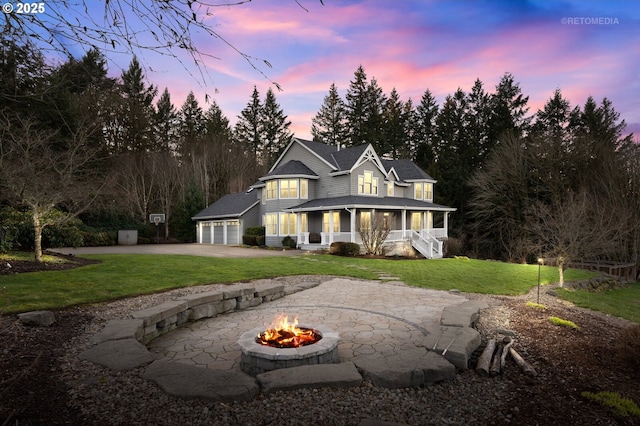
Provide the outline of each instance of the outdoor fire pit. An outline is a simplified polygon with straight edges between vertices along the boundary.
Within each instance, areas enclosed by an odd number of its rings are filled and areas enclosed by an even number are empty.
[[[269,328],[259,327],[243,333],[238,342],[242,350],[241,359],[241,367],[243,371],[253,376],[262,373],[282,368],[339,362],[338,353],[338,347],[339,333],[323,326],[299,326],[296,318],[291,324],[287,316],[280,316]]]

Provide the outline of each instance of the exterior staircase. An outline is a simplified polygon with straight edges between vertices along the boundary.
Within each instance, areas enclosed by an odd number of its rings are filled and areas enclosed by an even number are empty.
[[[431,235],[426,229],[419,232],[413,230],[410,237],[412,246],[414,248],[426,258],[443,258],[443,241],[440,240]]]

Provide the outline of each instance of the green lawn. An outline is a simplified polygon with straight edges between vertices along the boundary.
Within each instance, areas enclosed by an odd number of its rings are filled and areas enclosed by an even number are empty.
[[[375,279],[382,273],[396,277],[410,285],[443,290],[457,289],[464,292],[512,295],[523,294],[538,283],[538,266],[468,259],[412,260],[396,260],[349,258],[326,255],[305,254],[300,256],[241,259],[170,255],[86,255],[103,262],[70,270],[0,276],[0,310],[9,313],[40,309],[56,309],[77,305],[107,301],[132,296],[189,286],[216,283],[227,283],[287,275],[312,274],[332,275],[368,279]],[[541,281],[542,285],[558,280],[556,268],[542,266],[541,271]],[[590,278],[593,274],[585,271],[569,269],[564,276],[567,281]],[[637,310],[638,293],[625,296],[635,300]],[[614,304],[625,303],[625,297],[620,297]],[[590,299],[598,299],[600,295],[592,295]]]
[[[570,301],[578,306],[606,313],[640,323],[640,283],[635,283],[626,288],[605,291],[601,293],[595,293],[584,291],[579,291],[559,290],[559,296]]]

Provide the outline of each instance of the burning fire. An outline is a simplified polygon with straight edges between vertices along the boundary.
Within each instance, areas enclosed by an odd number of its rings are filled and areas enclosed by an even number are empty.
[[[321,335],[313,329],[298,327],[298,317],[293,318],[293,323],[289,323],[289,316],[281,315],[274,320],[270,327],[256,337],[256,342],[263,345],[281,348],[295,348],[315,343],[321,339]]]

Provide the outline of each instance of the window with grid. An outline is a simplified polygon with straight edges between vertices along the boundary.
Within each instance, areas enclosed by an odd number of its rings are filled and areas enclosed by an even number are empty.
[[[280,236],[293,235],[297,235],[296,223],[297,225],[297,219],[296,214],[292,213],[280,213]]]
[[[277,235],[277,216],[275,213],[265,214],[264,224],[265,228],[265,234],[268,235]]]
[[[283,199],[294,198],[298,198],[298,179],[293,179],[289,180],[282,179],[280,182],[280,198]]]
[[[333,217],[333,228],[332,232],[340,232],[340,223],[339,212],[334,212],[332,213]],[[330,232],[330,214],[329,212],[325,212],[324,214],[323,212],[323,232]]]
[[[378,178],[373,176],[373,172],[365,171],[363,175],[358,175],[358,193],[366,195],[378,195]]]
[[[268,200],[275,199],[277,198],[277,181],[275,180],[270,180],[272,181],[268,181],[266,185],[267,197]]]

